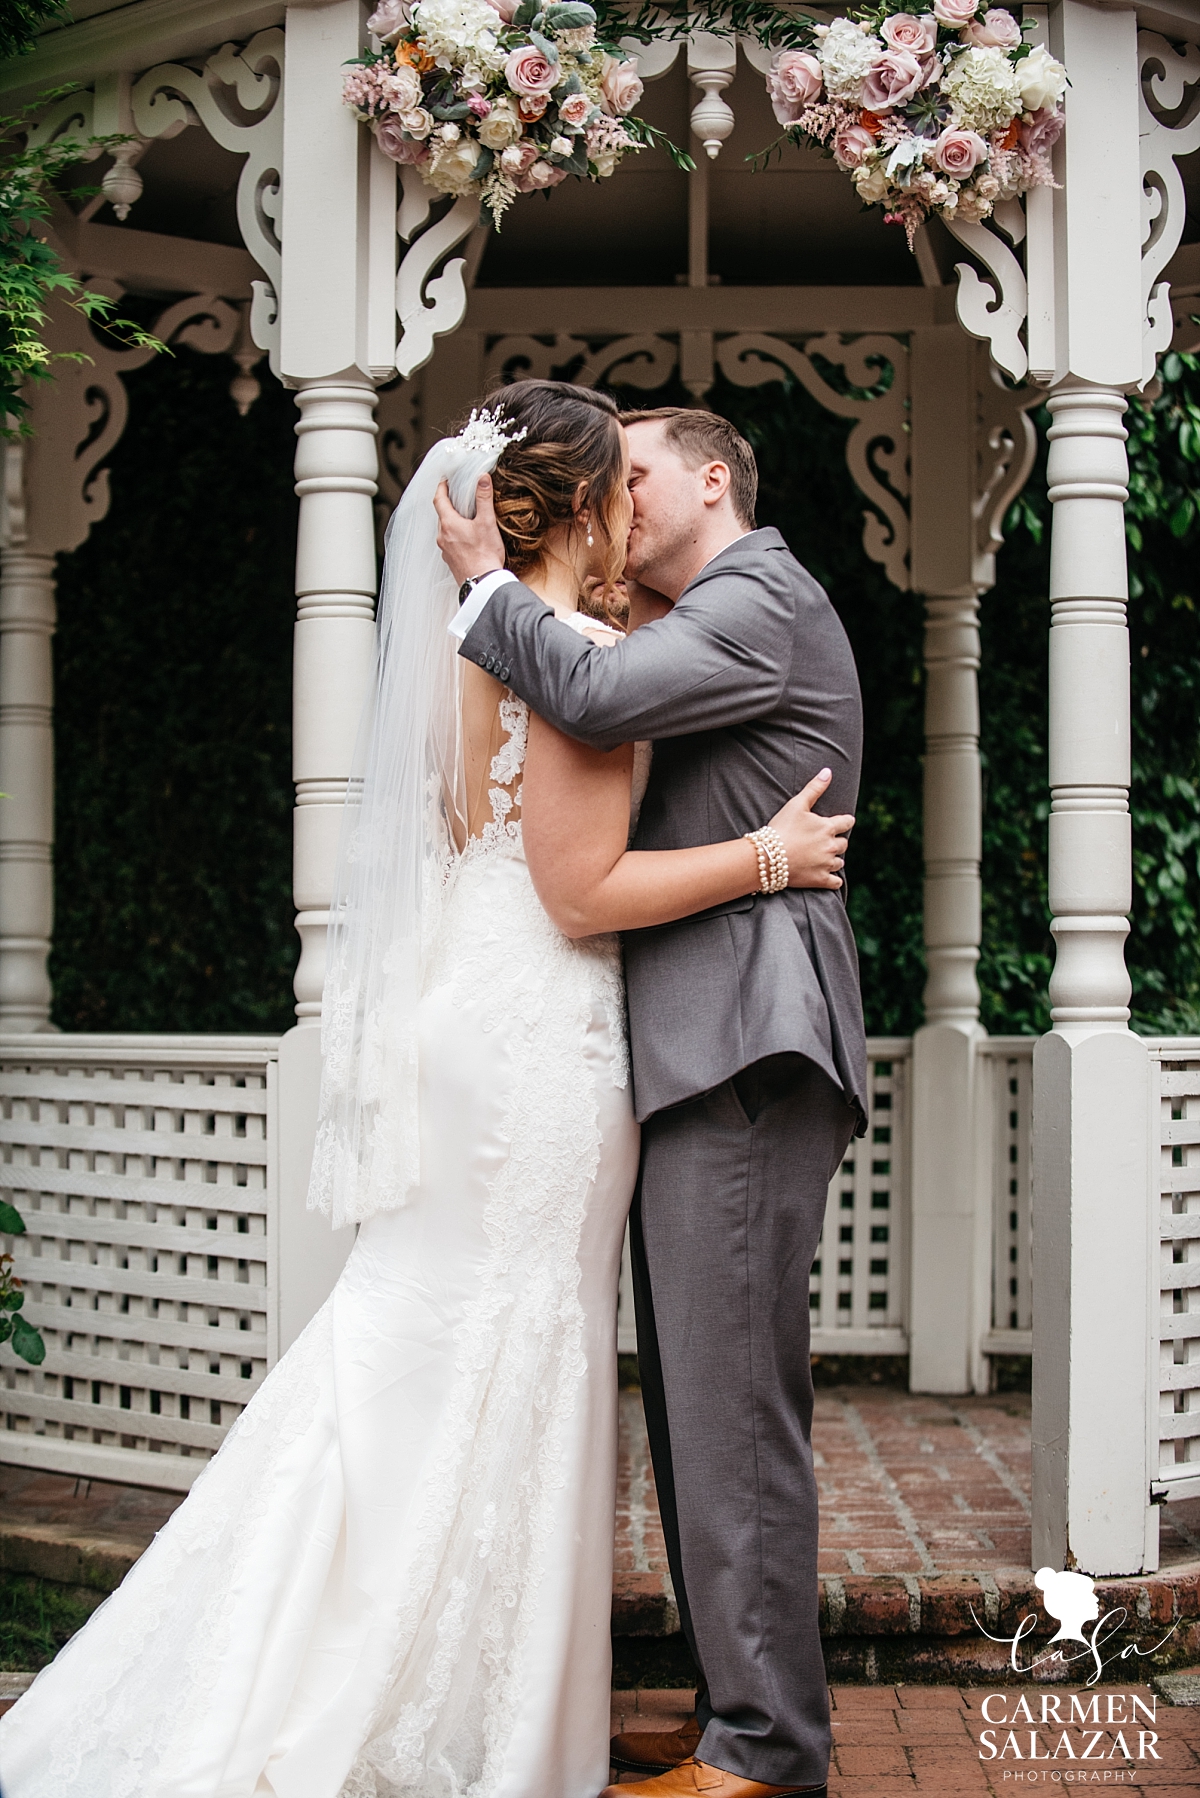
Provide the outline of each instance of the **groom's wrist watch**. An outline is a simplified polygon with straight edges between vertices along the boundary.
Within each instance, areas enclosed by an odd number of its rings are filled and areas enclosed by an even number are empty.
[[[490,574],[502,571],[497,568],[492,568],[474,576],[468,577],[460,586],[458,592],[458,602],[460,607],[464,604],[476,585]]]

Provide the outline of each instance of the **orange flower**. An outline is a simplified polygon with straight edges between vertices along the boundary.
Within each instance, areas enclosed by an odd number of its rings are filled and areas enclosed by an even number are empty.
[[[881,130],[881,122],[878,115],[864,109],[860,114],[860,125],[874,137],[878,137]]]
[[[1014,117],[997,147],[1006,152],[1015,148],[1019,140],[1019,120]]]
[[[420,73],[424,74],[435,66],[435,59],[421,51],[415,43],[397,43],[393,48],[393,55],[396,63],[406,63],[415,68]]]

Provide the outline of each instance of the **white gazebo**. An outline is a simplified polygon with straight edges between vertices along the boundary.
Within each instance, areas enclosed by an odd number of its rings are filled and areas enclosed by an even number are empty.
[[[912,1038],[871,1042],[871,1129],[834,1182],[813,1299],[814,1349],[909,1354],[913,1389],[952,1393],[987,1387],[990,1356],[1034,1351],[1034,1562],[1120,1575],[1158,1566],[1157,1503],[1200,1493],[1200,1040],[1147,1041],[1130,1033],[1124,947],[1131,901],[1124,409],[1167,348],[1200,342],[1200,245],[1183,246],[1186,170],[1200,148],[1200,10],[1194,0],[1136,6],[1068,0],[1023,11],[1071,74],[1056,190],[1040,189],[987,223],[925,229],[914,259],[831,163],[794,151],[763,174],[743,160],[774,135],[759,44],[700,31],[642,54],[648,113],[681,138],[689,115],[699,167],[684,178],[657,151],[631,160],[608,182],[517,204],[492,246],[470,200],[445,201],[386,158],[340,102],[341,67],[367,42],[361,0],[74,0],[74,21],[44,32],[33,55],[0,68],[7,107],[72,82],[78,90],[44,109],[40,137],[128,132],[98,196],[76,213],[56,201],[52,241],[91,286],[162,297],[157,334],[231,359],[233,401],[251,404],[262,358],[298,403],[294,754],[297,1025],[278,1038],[73,1036],[51,1031],[54,557],[79,545],[108,508],[104,459],[126,423],[123,375],[140,357],[97,342],[69,309],[54,315],[54,345],[89,353],[32,394],[33,437],[4,451],[0,649],[0,834],[0,1134],[5,1188],[29,1226],[11,1245],[48,1353],[40,1369],[5,1360],[0,1460],[185,1490],[261,1377],[332,1286],[348,1245],[303,1208],[318,1081],[324,945],[338,827],[372,638],[377,499],[393,504],[416,455],[489,384],[526,371],[651,391],[675,376],[700,400],[721,375],[746,387],[794,376],[821,405],[849,421],[848,470],[863,494],[865,552],[926,605],[925,1021]],[[981,790],[978,745],[978,598],[993,583],[1001,520],[1033,462],[1032,407],[1051,408],[1050,840],[1053,1028],[1043,1039],[989,1038],[979,1024]],[[173,194],[231,180],[235,171],[240,248],[160,228]],[[153,191],[160,229],[139,227],[138,201]]]

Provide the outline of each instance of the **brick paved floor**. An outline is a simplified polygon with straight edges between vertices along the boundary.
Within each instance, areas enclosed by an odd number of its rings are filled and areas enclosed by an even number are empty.
[[[1060,1794],[1080,1786],[1089,1791],[1149,1787],[1157,1798],[1195,1798],[1200,1789],[1200,1708],[1169,1706],[1146,1686],[1056,1689],[1052,1695],[1030,1688],[1025,1695],[1031,1715],[1040,1720],[1043,1696],[1058,1704],[1065,1728],[1035,1724],[1034,1751],[1050,1760],[1030,1761],[1030,1724],[1012,1716],[1023,1694],[1014,1688],[992,1698],[988,1716],[1004,1715],[1013,1725],[1015,1746],[1025,1758],[1017,1761],[1007,1727],[995,1726],[989,1745],[997,1749],[996,1759],[980,1758],[988,1725],[982,1712],[987,1688],[928,1686],[832,1687],[831,1702],[834,1749],[829,1781],[830,1798],[940,1798],[953,1793],[1008,1798],[1032,1789]],[[643,1691],[613,1693],[613,1731],[674,1728],[690,1710],[692,1693]],[[1099,1727],[1069,1721],[1073,1694],[1088,1715],[1095,1699]],[[1128,1724],[1134,1693],[1151,1713],[1151,1723],[1140,1709],[1133,1727]],[[1077,1758],[1069,1760],[1063,1734]]]
[[[943,1398],[858,1386],[817,1389],[812,1438],[820,1499],[819,1572],[826,1574],[936,1574],[1030,1568],[1030,1400],[1027,1394]],[[666,1564],[638,1393],[622,1392],[617,1554],[618,1576],[661,1574]],[[1161,1566],[1165,1569],[1200,1559],[1200,1501],[1165,1506],[1160,1513]]]

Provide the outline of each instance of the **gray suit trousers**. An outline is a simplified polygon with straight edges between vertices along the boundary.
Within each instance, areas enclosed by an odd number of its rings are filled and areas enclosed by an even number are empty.
[[[852,1135],[856,1115],[834,1083],[807,1058],[787,1053],[758,1061],[711,1091],[651,1117],[643,1124],[642,1166],[631,1226],[641,1384],[668,1554],[683,1629],[702,1675],[697,1708],[703,1731],[697,1758],[741,1777],[776,1785],[818,1785],[827,1777],[830,1743],[828,1692],[818,1628],[817,1501],[810,1436],[813,1409],[807,1284],[825,1212],[827,1187]]]

